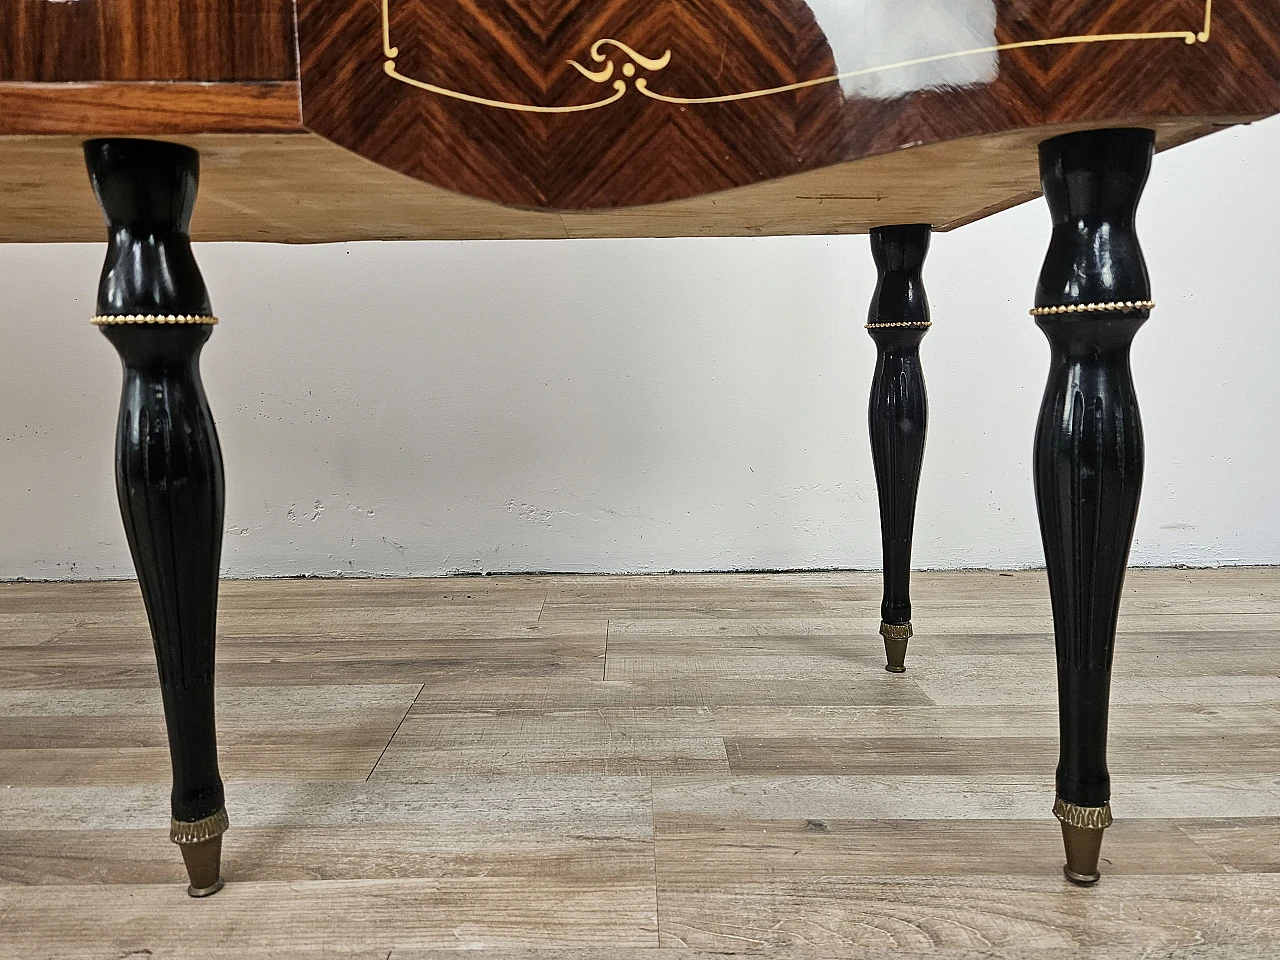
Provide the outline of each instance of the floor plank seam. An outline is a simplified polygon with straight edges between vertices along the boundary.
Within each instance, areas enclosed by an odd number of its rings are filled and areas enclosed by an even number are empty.
[[[419,686],[419,690],[414,696],[410,702],[408,707],[387,742],[366,778],[366,783],[371,781],[373,775],[384,758],[387,751],[407,719],[418,699],[425,689],[425,682]]]

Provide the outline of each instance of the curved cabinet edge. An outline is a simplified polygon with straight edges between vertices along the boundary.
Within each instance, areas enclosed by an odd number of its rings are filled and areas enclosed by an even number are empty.
[[[155,136],[191,145],[202,152],[202,186],[191,230],[194,240],[305,243],[382,239],[531,239],[858,234],[894,222],[928,223],[946,231],[1039,196],[1037,145],[1053,135],[1089,126],[1076,124],[1023,130],[909,149],[724,192],[656,205],[589,212],[549,212],[505,206],[431,186],[375,164],[314,134],[181,134],[167,128]],[[81,135],[58,136],[0,136],[0,242],[100,242],[105,229],[82,169]],[[1161,150],[1212,133],[1227,118],[1193,118],[1153,124]]]

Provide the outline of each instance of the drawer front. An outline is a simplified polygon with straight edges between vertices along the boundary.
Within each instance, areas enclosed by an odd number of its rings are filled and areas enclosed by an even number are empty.
[[[292,0],[4,0],[0,0],[0,80],[36,83],[110,81],[254,81],[289,80],[297,78]]]

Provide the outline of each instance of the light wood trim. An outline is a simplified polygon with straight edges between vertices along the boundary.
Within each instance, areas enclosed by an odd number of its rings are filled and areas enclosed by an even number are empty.
[[[1018,131],[910,149],[713,195],[653,206],[583,212],[556,212],[507,207],[440,189],[383,168],[314,135],[164,135],[201,151],[201,190],[191,230],[194,240],[309,243],[383,239],[529,239],[836,234],[862,233],[883,224],[930,222],[943,231],[1019,203],[1039,192],[1037,145],[1044,137],[1079,128],[1079,124]],[[100,241],[104,228],[85,177],[79,137],[0,137],[0,242]],[[1157,125],[1159,147],[1166,148],[1212,132],[1214,118],[1184,118]]]

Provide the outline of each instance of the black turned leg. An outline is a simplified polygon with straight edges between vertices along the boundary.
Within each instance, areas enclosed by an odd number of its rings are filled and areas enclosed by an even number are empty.
[[[910,594],[911,553],[917,494],[923,461],[927,423],[927,397],[919,353],[920,344],[932,323],[921,274],[931,235],[930,225],[885,226],[871,231],[871,247],[880,274],[866,327],[877,344],[878,356],[869,405],[869,425],[881,516],[884,586],[881,628],[889,672],[904,673],[907,644],[913,633]]]
[[[173,771],[171,838],[180,847],[190,879],[189,894],[200,898],[220,890],[221,834],[229,827],[217,761],[214,710],[215,625],[224,503],[222,460],[215,428],[198,369],[199,354],[216,320],[187,235],[198,184],[198,153],[186,147],[158,142],[113,139],[90,141],[84,147],[90,178],[109,225],[109,243],[94,320],[123,359],[124,381],[116,437],[116,483],[121,512],[149,618],[159,672]]]
[[[1040,146],[1041,182],[1054,219],[1052,239],[1038,287],[1034,315],[1051,343],[1052,360],[1035,440],[1034,475],[1056,634],[1061,742],[1054,813],[1061,822],[1067,854],[1066,876],[1080,885],[1096,882],[1103,831],[1112,823],[1106,749],[1110,679],[1119,604],[1139,504],[1144,458],[1142,427],[1129,364],[1131,341],[1152,310],[1148,275],[1133,223],[1150,167],[1155,137],[1148,130],[1105,130],[1064,135]]]

